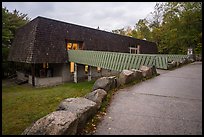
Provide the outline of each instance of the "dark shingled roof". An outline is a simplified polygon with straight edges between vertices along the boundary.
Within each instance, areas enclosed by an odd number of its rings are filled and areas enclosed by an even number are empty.
[[[17,30],[9,55],[8,60],[11,61],[31,63],[42,63],[46,62],[51,63],[63,63],[67,62],[68,58],[66,47],[66,40],[70,40],[81,41],[84,43],[83,49],[86,50],[107,51],[116,52],[124,52],[128,53],[130,46],[138,45],[142,46],[140,52],[149,54],[153,53],[157,53],[157,47],[155,43],[147,41],[129,37],[116,34],[109,32],[72,24],[59,21],[42,17],[37,17],[30,22],[25,25]]]

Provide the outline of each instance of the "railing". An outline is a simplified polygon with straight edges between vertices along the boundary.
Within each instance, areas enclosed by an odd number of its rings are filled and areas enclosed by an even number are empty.
[[[168,61],[180,61],[181,59],[188,58],[188,55],[165,55],[168,57]]]
[[[156,54],[131,54],[127,53],[109,52],[97,51],[79,50],[69,50],[68,53],[68,57],[70,62],[73,62],[81,64],[88,65],[92,66],[99,67],[112,70],[121,71],[125,69],[140,69],[138,68],[142,65],[151,66],[155,65],[157,67],[155,68],[164,69],[168,69],[168,62],[171,61],[179,61],[184,58],[185,58],[189,57],[186,55],[182,55]]]
[[[188,57],[188,55],[178,55],[170,54],[172,55],[166,54],[162,55],[164,54],[157,54],[155,59],[156,59],[155,63],[156,61],[156,68],[164,69],[168,69],[168,62],[177,61],[177,62],[180,61],[180,60]]]
[[[155,62],[156,68],[163,69],[168,69],[168,63],[174,61],[178,62],[179,61],[185,58],[188,58],[188,55],[184,55],[172,54],[144,54],[147,55],[155,55]]]
[[[92,66],[99,67],[112,70],[121,71],[125,69],[140,69],[138,68],[142,65],[152,66],[155,65],[155,55],[136,54],[123,53],[113,52],[92,51],[83,50],[69,50],[68,53],[69,61],[81,64],[88,65]]]

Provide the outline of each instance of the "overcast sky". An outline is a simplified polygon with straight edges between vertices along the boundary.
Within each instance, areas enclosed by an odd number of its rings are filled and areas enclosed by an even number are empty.
[[[143,19],[148,16],[149,13],[153,11],[155,6],[156,2],[2,2],[2,7],[6,7],[9,11],[13,11],[15,9],[22,13],[26,13],[32,19],[36,18],[37,16],[41,16],[62,21],[75,24],[93,28],[97,28],[98,26],[102,30],[111,31],[111,30],[129,26],[134,27],[136,22],[140,19]]]

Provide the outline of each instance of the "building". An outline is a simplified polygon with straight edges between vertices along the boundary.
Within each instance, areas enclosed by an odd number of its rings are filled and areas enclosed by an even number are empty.
[[[22,27],[17,30],[9,55],[8,59],[9,61],[27,63],[31,65],[31,70],[28,77],[30,85],[31,83],[34,86],[42,86],[53,85],[69,81],[73,81],[73,69],[74,63],[68,61],[68,55],[67,50],[71,49],[78,50],[89,50],[100,51],[119,52],[128,53],[153,54],[157,53],[157,47],[155,43],[147,41],[125,36],[120,35],[100,30],[72,24],[59,21],[42,17],[37,17]],[[78,65],[78,71],[80,79],[85,79],[88,75],[86,69],[88,68],[83,65]],[[108,70],[92,68],[93,69],[92,74],[97,77],[107,75],[111,72]]]

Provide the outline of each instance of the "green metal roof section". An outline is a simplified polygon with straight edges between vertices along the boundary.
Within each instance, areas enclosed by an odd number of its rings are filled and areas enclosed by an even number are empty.
[[[141,65],[151,66],[155,65],[157,68],[164,69],[168,69],[167,66],[168,66],[168,62],[173,60],[178,61],[183,58],[187,58],[189,56],[185,55],[172,55],[164,54],[166,55],[158,54],[131,54],[127,53],[109,52],[99,51],[79,50],[68,50],[68,57],[70,62],[75,62],[75,63],[87,65],[96,67],[100,67],[106,69],[114,70],[117,71],[121,71],[125,69],[139,69]]]

